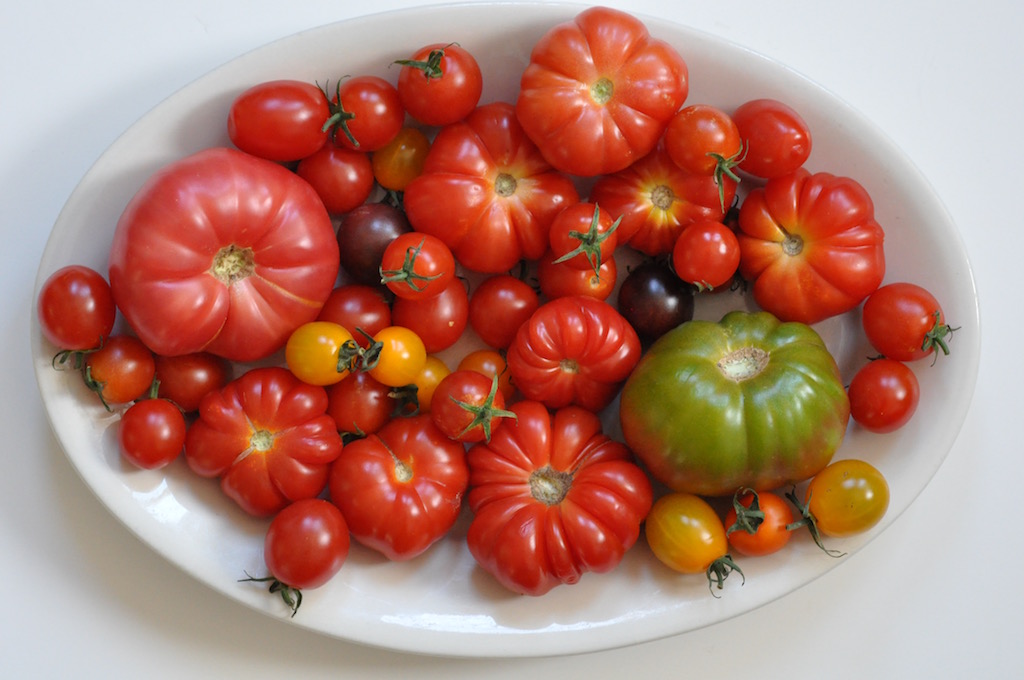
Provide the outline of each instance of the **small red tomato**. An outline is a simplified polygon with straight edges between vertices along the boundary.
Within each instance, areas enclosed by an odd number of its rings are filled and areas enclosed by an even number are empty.
[[[425,46],[413,54],[411,58],[397,61],[402,66],[397,83],[397,89],[406,112],[422,124],[430,126],[442,126],[457,122],[470,113],[478,104],[482,91],[482,73],[476,60],[470,52],[454,43],[444,44],[437,43]]]
[[[317,151],[301,160],[296,167],[296,173],[310,184],[323,202],[326,209],[332,216],[340,216],[363,204],[371,194],[374,186],[374,179],[371,161],[366,153],[339,147],[332,144],[326,144]]]
[[[891,359],[881,358],[869,362],[856,373],[850,383],[848,390],[850,401],[851,417],[867,430],[880,433],[890,432],[900,428],[910,420],[917,408],[920,397],[919,381],[913,371],[904,363]]]
[[[410,232],[399,236],[385,248],[380,265],[381,283],[385,284],[396,296],[412,300],[424,300],[439,294],[446,288],[455,276],[455,261],[451,250],[442,240],[432,235],[416,232]]]
[[[184,412],[193,412],[198,410],[200,401],[207,393],[222,388],[231,379],[233,371],[232,364],[221,357],[205,352],[199,352],[182,355],[155,357],[155,377],[158,382],[158,396],[173,402]]]
[[[731,282],[736,274],[740,261],[740,248],[738,239],[735,233],[723,223],[714,221],[700,221],[687,226],[680,234],[675,243],[672,254],[672,265],[677,274],[682,280],[695,286],[700,290],[714,290]]]
[[[143,396],[151,389],[155,375],[155,361],[153,353],[135,336],[125,335],[111,335],[100,349],[85,355],[85,378],[87,386],[98,394],[105,405],[127,404]]]
[[[183,451],[187,428],[184,416],[180,408],[169,400],[160,398],[140,400],[128,408],[122,416],[118,429],[118,441],[120,451],[123,457],[137,467],[144,469],[156,469],[164,467],[174,461]]]
[[[510,345],[519,326],[526,322],[540,304],[539,296],[536,290],[524,281],[509,274],[497,274],[487,278],[479,284],[469,299],[469,324],[485,344],[498,349],[505,349]]]
[[[905,282],[898,282],[881,286],[865,300],[862,312],[862,324],[868,339],[872,346],[885,357],[899,361],[914,361],[930,355],[939,349],[944,354],[949,354],[947,339],[954,330],[946,323],[943,310],[933,294],[919,285]]]
[[[277,513],[271,522],[264,539],[264,561],[271,574],[270,579],[251,579],[259,581],[271,580],[270,591],[279,593],[292,610],[293,616],[301,603],[301,590],[317,588],[327,583],[341,569],[349,553],[350,539],[348,527],[341,511],[330,502],[319,497],[294,501]]]
[[[512,412],[505,410],[505,397],[498,388],[498,375],[488,376],[474,370],[462,369],[448,374],[436,387],[431,400],[430,413],[434,423],[444,434],[457,441],[473,443],[481,441],[489,441],[493,432],[503,424],[505,418],[514,417]]]
[[[731,115],[745,145],[744,153],[738,167],[756,177],[769,178],[785,175],[802,166],[811,153],[812,143],[809,127],[800,115],[788,105],[773,99],[764,98],[749,101],[739,106]]]
[[[115,321],[116,310],[109,284],[103,276],[91,268],[80,265],[68,265],[51,274],[41,287],[37,303],[37,314],[43,336],[56,347],[65,350],[86,350],[98,347],[111,332]]]
[[[228,135],[234,145],[239,149],[255,156],[274,161],[296,161],[312,154],[327,143],[329,132],[323,128],[330,115],[328,100],[323,91],[314,84],[295,80],[283,79],[260,83],[242,92],[231,104],[227,121]]]

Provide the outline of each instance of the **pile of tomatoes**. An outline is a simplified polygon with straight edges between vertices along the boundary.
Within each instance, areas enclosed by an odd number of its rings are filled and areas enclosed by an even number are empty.
[[[124,457],[142,468],[161,468],[182,456],[197,475],[218,479],[224,493],[249,514],[270,519],[264,554],[270,585],[296,610],[303,590],[324,584],[343,566],[352,539],[392,560],[412,560],[448,533],[466,506],[472,514],[466,542],[475,560],[510,590],[535,595],[615,567],[643,532],[656,557],[681,572],[705,572],[717,585],[736,566],[728,552],[756,555],[780,550],[797,527],[809,526],[815,539],[864,531],[880,519],[889,501],[884,477],[864,461],[840,460],[814,473],[805,496],[740,486],[725,516],[698,493],[662,489],[626,444],[603,433],[601,418],[643,356],[667,332],[691,321],[695,298],[743,284],[761,309],[786,322],[808,325],[862,306],[865,334],[880,354],[849,382],[849,414],[869,430],[890,431],[910,420],[920,395],[907,363],[944,350],[950,332],[937,301],[913,283],[883,285],[883,234],[866,191],[852,179],[805,170],[812,135],[798,113],[782,102],[757,98],[730,112],[702,103],[687,105],[688,73],[682,57],[629,14],[597,6],[552,29],[535,44],[515,102],[480,102],[484,76],[472,54],[455,42],[427,45],[400,62],[396,83],[368,74],[322,84],[288,80],[260,83],[239,94],[225,115],[232,148],[207,149],[160,169],[128,204],[114,234],[108,277],[80,265],[67,266],[46,280],[37,303],[42,332],[59,350],[54,367],[77,370],[106,406],[120,412],[119,443]],[[118,310],[130,331],[114,330]]]

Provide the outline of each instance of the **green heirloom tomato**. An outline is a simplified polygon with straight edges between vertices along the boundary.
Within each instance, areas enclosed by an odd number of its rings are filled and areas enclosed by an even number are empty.
[[[849,419],[849,401],[835,361],[819,335],[804,323],[782,322],[768,312],[733,311],[717,322],[691,320],[659,338],[637,365],[622,390],[620,416],[624,439],[657,480],[674,490],[709,496],[731,495],[740,487],[771,489],[811,477],[827,465],[842,442]]]

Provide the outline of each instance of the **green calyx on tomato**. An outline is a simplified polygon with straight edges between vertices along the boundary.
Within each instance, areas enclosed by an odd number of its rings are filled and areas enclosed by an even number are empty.
[[[619,414],[625,440],[658,480],[675,490],[710,496],[732,495],[738,487],[770,489],[809,478],[827,465],[843,440],[850,415],[849,401],[835,361],[819,335],[810,326],[797,322],[783,322],[767,312],[732,311],[717,322],[689,321],[659,338],[639,362],[623,388]]]
[[[587,231],[583,232],[575,230],[569,230],[568,236],[579,241],[579,245],[555,260],[555,264],[569,261],[579,255],[583,256],[589,263],[595,274],[599,276],[602,262],[602,244],[614,234],[621,221],[621,216],[617,218],[607,230],[600,230],[600,212],[599,207],[595,205],[591,222]]]

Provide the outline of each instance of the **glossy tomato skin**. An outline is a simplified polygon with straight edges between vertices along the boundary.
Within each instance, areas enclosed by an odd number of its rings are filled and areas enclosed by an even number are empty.
[[[802,323],[783,323],[766,312],[733,311],[725,315],[720,322],[694,320],[666,334],[653,344],[633,371],[622,390],[619,414],[625,441],[658,480],[674,490],[709,496],[730,496],[740,487],[770,489],[807,479],[827,465],[844,438],[849,418],[849,400],[835,361],[817,332]]]
[[[598,204],[608,213],[621,217],[618,232],[619,243],[625,243],[645,254],[652,256],[671,253],[674,245],[684,228],[693,222],[724,219],[724,209],[732,203],[736,189],[736,182],[728,177],[723,178],[721,200],[714,176],[690,173],[682,170],[669,157],[663,145],[619,172],[599,178],[592,188],[589,199]]]
[[[327,97],[316,85],[302,81],[283,79],[260,83],[244,91],[232,102],[227,121],[228,136],[238,149],[258,157],[273,161],[296,161],[312,154],[327,142],[329,133],[323,129],[330,115]]]
[[[327,413],[334,419],[338,432],[343,435],[362,436],[376,432],[390,420],[398,404],[391,395],[394,388],[381,383],[364,371],[350,372],[343,380],[328,387],[328,402]]]
[[[946,338],[954,331],[946,322],[943,310],[938,301],[929,291],[919,285],[907,282],[895,282],[880,287],[865,300],[862,312],[862,324],[870,344],[885,357],[898,361],[915,361],[933,354],[938,349],[948,354]]]
[[[116,309],[110,287],[103,275],[91,268],[81,265],[68,265],[52,273],[41,286],[36,308],[42,334],[50,343],[63,350],[87,350],[99,347],[110,334],[115,323]]]
[[[411,231],[411,227],[403,211],[386,203],[369,203],[360,206],[347,213],[340,221],[336,236],[337,245],[340,252],[340,264],[349,282],[372,286],[380,286],[380,264],[386,247],[401,234]]]
[[[115,334],[110,336],[100,348],[87,354],[84,361],[86,383],[108,407],[114,405],[127,404],[147,394],[151,389],[154,379],[156,366],[153,354],[139,339],[131,335]]]
[[[468,323],[469,298],[465,283],[462,279],[452,277],[440,293],[427,299],[396,298],[392,307],[393,324],[411,329],[422,340],[427,353],[435,353],[451,347],[460,339]]]
[[[326,386],[339,382],[348,375],[358,352],[357,346],[351,333],[344,327],[336,323],[325,321],[311,321],[296,328],[289,338],[285,346],[285,362],[288,368],[297,378],[311,385]]]
[[[338,250],[332,222],[317,194],[305,181],[278,165],[229,148],[210,148],[174,162],[155,172],[131,200],[117,223],[110,254],[109,274],[114,300],[132,329],[156,354],[171,355],[207,351],[234,361],[257,361],[282,348],[293,328],[315,318],[334,285],[338,272]]]
[[[332,138],[335,146],[365,153],[376,151],[392,141],[403,127],[405,120],[405,112],[396,88],[388,81],[374,75],[363,75],[343,79],[336,87],[332,120],[335,124],[332,131]]]
[[[450,247],[456,258],[466,269],[486,273],[503,273],[513,268],[521,259],[537,259],[548,248],[548,230],[556,215],[579,200],[577,189],[569,178],[553,169],[524,134],[509,103],[497,102],[480,106],[462,121],[442,128],[433,141],[422,173],[406,187],[403,201],[408,218],[415,230],[437,236]]]
[[[524,397],[542,402],[551,408],[578,405],[597,412],[609,404],[640,358],[641,346],[637,333],[619,312],[606,302],[585,296],[570,296],[552,300],[543,304],[519,330],[507,353],[508,366],[512,379]]]
[[[188,430],[185,447],[186,460],[191,470],[204,477],[219,477],[223,492],[250,515],[261,517],[271,516],[293,501],[318,496],[326,485],[329,465],[341,452],[342,442],[333,418],[326,413],[328,398],[325,388],[304,383],[284,368],[272,366],[251,369],[233,380],[220,390],[209,394],[202,400],[198,418]]]
[[[393,140],[372,154],[371,160],[374,177],[383,188],[393,191],[404,191],[411,181],[422,173],[431,142],[424,132],[414,127],[404,127]]]
[[[712,175],[718,170],[730,170],[743,152],[744,145],[737,127],[730,115],[718,108],[704,104],[694,104],[683,108],[672,117],[664,133],[665,148],[672,160],[683,170],[695,174]]]
[[[399,236],[386,247],[383,253],[380,268],[381,280],[397,297],[416,301],[429,299],[441,293],[455,277],[455,260],[451,251],[445,243],[436,237],[422,233],[410,232]]]
[[[523,400],[510,407],[518,417],[505,425],[486,443],[476,444],[467,454],[470,471],[469,503],[474,515],[467,534],[469,548],[477,562],[507,588],[519,594],[542,595],[558,585],[576,583],[585,572],[604,573],[616,567],[639,536],[641,522],[651,506],[653,493],[648,477],[632,461],[627,447],[602,433],[599,417],[589,411],[573,406],[551,412],[540,402]]]
[[[343,326],[350,332],[357,343],[365,347],[369,342],[364,333],[371,336],[380,330],[391,325],[392,317],[391,305],[382,287],[351,283],[338,286],[332,291],[317,317],[317,321],[329,321]]]
[[[301,160],[296,167],[296,174],[306,180],[314,189],[323,202],[326,209],[331,216],[340,216],[364,203],[369,197],[374,187],[374,179],[370,157],[365,153],[338,147],[332,144],[326,144],[317,151]]]
[[[538,260],[537,269],[538,284],[541,294],[549,300],[580,295],[594,298],[603,301],[607,300],[614,291],[618,278],[618,269],[617,260],[613,258],[608,259],[601,264],[597,272],[586,269],[579,269],[564,262],[558,262],[555,254],[549,251]]]
[[[318,498],[298,500],[282,509],[270,523],[264,541],[264,560],[272,576],[282,583],[294,589],[313,589],[324,585],[340,570],[348,556],[350,545],[349,532],[342,513],[331,502]]]
[[[801,168],[792,173],[771,179],[762,187],[752,189],[739,211],[740,274],[752,284],[753,297],[762,308],[785,320],[812,324],[853,309],[879,286],[885,274],[884,231],[875,219],[873,202],[864,188],[855,180],[826,173],[813,173]]]
[[[137,467],[144,469],[159,469],[173,462],[183,451],[187,431],[185,418],[180,408],[169,400],[158,398],[141,400],[131,405],[122,415],[118,428],[118,441],[119,449],[123,457]]]
[[[703,291],[718,289],[732,282],[738,269],[740,261],[740,252],[739,243],[734,231],[720,221],[701,221],[692,223],[683,230],[673,247],[672,254],[673,269],[682,280],[696,286]]]
[[[920,387],[916,375],[906,364],[892,359],[881,358],[869,362],[859,369],[850,382],[848,390],[851,404],[851,416],[853,420],[869,431],[882,433],[895,431],[907,423],[915,413],[920,400]]]
[[[624,280],[618,292],[617,309],[635,329],[642,342],[649,344],[672,329],[693,318],[695,304],[693,287],[683,282],[665,262],[651,259],[633,268]]]
[[[744,144],[744,152],[739,164],[739,168],[757,177],[766,179],[791,173],[803,165],[809,157],[812,149],[812,140],[809,127],[802,117],[789,105],[771,98],[761,98],[744,102],[732,112],[732,119]]]
[[[475,58],[469,51],[454,43],[435,43],[420,48],[407,60],[401,60],[402,68],[398,77],[397,88],[402,103],[408,114],[421,123],[428,126],[442,126],[457,122],[469,114],[477,105],[482,94],[483,80],[480,68]]]
[[[645,520],[645,536],[652,551],[659,561],[675,571],[685,574],[697,574],[706,572],[714,562],[727,554],[728,544],[725,526],[713,507],[701,497],[688,493],[674,492],[662,496],[654,503]]]
[[[468,482],[468,473],[464,446],[443,434],[433,423],[429,414],[394,419],[375,434],[348,443],[331,469],[329,484],[330,499],[341,509],[355,540],[393,560],[407,560],[421,554],[448,532],[458,517]]]
[[[490,439],[494,432],[504,425],[506,419],[512,416],[506,411],[504,394],[498,388],[496,375],[489,376],[475,370],[461,369],[450,373],[438,384],[431,398],[430,413],[434,424],[450,438],[462,442],[473,443]]]
[[[685,61],[671,45],[651,37],[642,21],[624,12],[602,6],[581,11],[574,19],[553,27],[534,44],[529,62],[521,78],[515,113],[529,136],[553,166],[570,174],[588,177],[617,172],[653,150],[671,118],[688,96],[688,71]]]
[[[207,393],[221,388],[229,382],[233,375],[233,368],[231,363],[221,357],[205,352],[200,352],[170,357],[155,356],[155,379],[159,382],[157,395],[175,403],[182,410],[188,413],[197,411],[201,400]]]
[[[738,492],[733,507],[728,510],[724,518],[727,536],[730,546],[739,553],[748,556],[761,556],[771,554],[780,550],[787,545],[792,535],[789,525],[797,520],[788,502],[780,495],[767,491],[753,492],[749,490],[745,492]],[[737,524],[738,512],[735,507],[737,503],[748,510],[754,508],[763,515],[752,533]]]
[[[888,482],[880,471],[868,462],[857,459],[842,459],[834,462],[815,475],[808,485],[805,495],[805,503],[818,531],[827,536],[841,538],[860,534],[872,528],[882,520],[888,508],[890,497]]]
[[[468,323],[485,344],[496,349],[505,349],[512,341],[520,325],[525,322],[540,305],[539,295],[531,285],[519,278],[508,274],[496,274],[481,281],[469,297]]]

